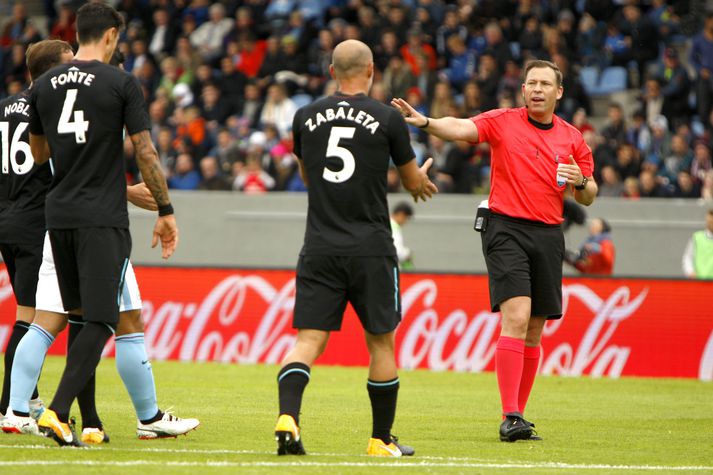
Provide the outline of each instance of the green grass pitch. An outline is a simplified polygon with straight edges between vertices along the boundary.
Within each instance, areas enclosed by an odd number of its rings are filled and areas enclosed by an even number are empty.
[[[535,422],[544,442],[501,443],[497,438],[499,401],[494,375],[417,371],[402,371],[398,413],[394,430],[404,443],[415,446],[416,456],[397,460],[379,459],[363,456],[371,428],[365,368],[315,367],[304,400],[302,419],[303,438],[308,457],[277,457],[272,433],[277,412],[276,366],[154,362],[160,407],[174,406],[178,416],[200,418],[201,426],[186,437],[140,442],[135,436],[135,421],[132,406],[110,358],[100,364],[97,379],[98,408],[112,443],[88,449],[57,448],[50,439],[0,433],[0,470],[2,474],[181,474],[375,474],[591,474],[688,473],[713,474],[713,384],[690,380],[606,379],[539,377],[526,416]],[[46,401],[51,398],[63,365],[63,358],[48,357],[39,388]]]

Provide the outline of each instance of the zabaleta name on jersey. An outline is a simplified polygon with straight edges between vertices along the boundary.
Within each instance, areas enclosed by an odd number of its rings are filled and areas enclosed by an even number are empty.
[[[354,107],[343,107],[341,106],[335,109],[331,108],[327,108],[324,113],[318,112],[312,117],[308,118],[305,122],[305,126],[312,132],[317,128],[326,123],[339,119],[348,120],[356,123],[369,130],[372,135],[378,130],[380,123],[371,115],[361,110],[355,111]]]

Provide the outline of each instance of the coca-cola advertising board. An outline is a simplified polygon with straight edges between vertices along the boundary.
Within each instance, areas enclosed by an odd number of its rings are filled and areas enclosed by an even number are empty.
[[[713,379],[713,282],[674,280],[567,278],[563,286],[564,319],[547,323],[542,342],[544,354],[540,370],[543,374],[601,377],[638,376]],[[291,322],[294,299],[294,271],[185,268],[136,267],[136,272],[144,303],[143,316],[146,323],[146,342],[150,356],[155,360],[218,361],[229,363],[277,363],[293,344],[295,337]],[[397,358],[400,367],[479,372],[493,370],[495,345],[499,331],[499,314],[490,312],[486,275],[403,274],[401,280],[403,320],[397,332]],[[317,361],[322,364],[360,366],[369,365],[359,320],[349,307],[341,331],[333,334],[325,354]],[[7,274],[0,266],[0,349],[5,347],[14,322],[15,304]],[[66,341],[62,335],[49,351],[53,354],[64,354]],[[114,355],[111,341],[105,350],[105,355]]]

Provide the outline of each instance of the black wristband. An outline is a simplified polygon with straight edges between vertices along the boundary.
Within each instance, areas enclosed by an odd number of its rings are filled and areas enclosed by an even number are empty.
[[[169,204],[158,206],[158,215],[161,216],[165,216],[174,214],[174,210],[171,204],[169,202]]]
[[[418,128],[423,129],[427,128],[429,126],[430,120],[427,116],[426,118],[426,123],[422,126],[417,126]]]

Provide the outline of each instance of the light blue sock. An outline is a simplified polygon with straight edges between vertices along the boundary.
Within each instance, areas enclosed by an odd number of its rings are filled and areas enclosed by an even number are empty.
[[[13,363],[11,376],[10,403],[12,410],[29,414],[29,401],[37,384],[46,354],[54,339],[51,334],[38,325],[32,324],[17,346]]]
[[[146,352],[144,340],[144,333],[133,333],[116,337],[115,341],[116,353],[116,366],[122,380],[130,396],[139,420],[145,420],[150,419],[158,413],[158,407],[154,380],[151,365]]]

